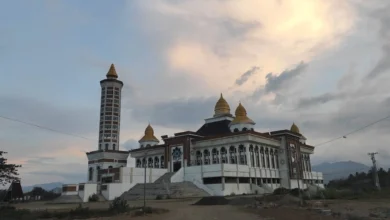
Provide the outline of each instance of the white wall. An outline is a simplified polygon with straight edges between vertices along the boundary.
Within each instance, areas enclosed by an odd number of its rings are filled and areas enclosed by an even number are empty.
[[[121,167],[120,181],[123,183],[144,183],[144,177],[145,169],[143,168],[127,167],[123,167],[122,169]],[[167,172],[167,169],[150,168],[146,168],[146,182],[148,183],[152,183]]]
[[[110,184],[105,184],[103,185],[107,185],[107,190],[102,191],[102,193],[105,199],[108,200],[112,200],[120,196],[125,192],[127,191],[135,185],[137,184],[135,183],[108,183]]]
[[[88,183],[84,184],[84,190],[82,191],[80,191],[80,189],[78,194],[82,201],[84,202],[88,202],[90,196],[97,193],[97,184],[95,183]]]

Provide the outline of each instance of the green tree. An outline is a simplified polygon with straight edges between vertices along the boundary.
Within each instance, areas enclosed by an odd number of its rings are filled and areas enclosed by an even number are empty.
[[[6,185],[7,183],[11,183],[14,181],[18,181],[21,179],[17,176],[19,175],[18,170],[21,166],[21,165],[12,164],[8,164],[7,161],[7,159],[2,155],[4,155],[8,152],[0,151],[0,185]]]

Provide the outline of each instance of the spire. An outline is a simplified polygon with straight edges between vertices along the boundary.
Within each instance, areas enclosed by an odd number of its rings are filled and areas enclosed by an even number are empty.
[[[106,75],[108,79],[109,78],[116,78],[114,79],[118,78],[117,72],[116,72],[114,64],[111,64],[111,65]]]
[[[292,130],[292,132],[300,134],[300,131],[298,127],[295,123],[294,121],[290,129],[291,132]]]
[[[215,106],[214,113],[215,111],[214,117],[217,117],[223,115],[230,115],[230,109],[229,105],[225,99],[224,98],[222,92],[220,96],[220,97]]]

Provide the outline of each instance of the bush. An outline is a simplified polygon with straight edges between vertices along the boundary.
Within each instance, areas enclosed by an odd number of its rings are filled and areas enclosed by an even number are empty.
[[[119,197],[116,197],[110,205],[109,210],[110,211],[114,213],[123,213],[129,211],[129,206],[126,200],[123,199]]]
[[[296,188],[295,188],[291,190],[290,193],[292,195],[298,197],[301,192],[301,196],[303,194],[303,190]]]
[[[90,212],[89,208],[87,207],[82,207],[82,204],[78,204],[80,205],[75,209],[70,210],[69,215],[70,217],[75,218],[73,217],[78,217],[89,218],[91,213]]]
[[[95,202],[99,201],[99,196],[97,194],[93,194],[89,197],[88,201],[91,202]]]
[[[285,188],[281,187],[276,189],[275,189],[273,193],[275,195],[282,195],[290,193],[289,192],[289,190]]]

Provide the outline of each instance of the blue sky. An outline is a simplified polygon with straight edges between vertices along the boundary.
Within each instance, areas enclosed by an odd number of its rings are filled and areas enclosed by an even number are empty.
[[[254,0],[226,1],[189,1],[152,0],[126,1],[75,0],[31,1],[1,1],[0,14],[0,104],[0,115],[37,124],[68,133],[76,134],[87,139],[55,133],[0,119],[0,141],[10,160],[25,165],[21,172],[25,184],[55,181],[82,181],[87,160],[83,151],[96,149],[100,90],[99,81],[103,79],[111,63],[115,63],[120,79],[124,80],[121,141],[123,149],[136,147],[136,141],[140,138],[147,123],[151,122],[158,136],[185,130],[196,130],[212,112],[219,93],[223,92],[233,112],[240,99],[247,109],[250,117],[257,122],[256,129],[262,131],[288,128],[294,120],[312,144],[319,143],[374,121],[389,114],[388,97],[389,68],[378,64],[381,59],[390,62],[386,47],[388,43],[389,18],[375,11],[389,7],[386,0],[380,0],[370,3],[360,0],[321,0],[273,1],[262,3]],[[313,158],[317,164],[323,161],[354,160],[370,164],[366,148],[380,151],[384,161],[390,154],[383,146],[389,140],[383,133],[390,125],[387,121],[350,138],[317,149]],[[258,67],[241,86],[234,82],[253,67]],[[365,79],[376,66],[381,67],[379,76]],[[266,81],[269,73],[276,77],[274,81]],[[297,68],[302,61],[305,68]],[[272,88],[267,93],[263,87]],[[375,138],[374,143],[366,137]]]

